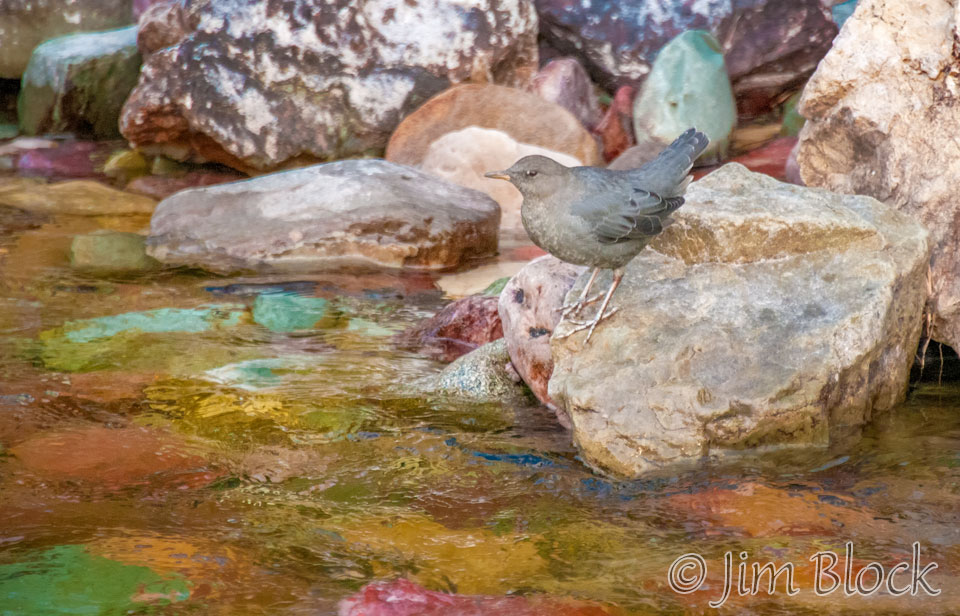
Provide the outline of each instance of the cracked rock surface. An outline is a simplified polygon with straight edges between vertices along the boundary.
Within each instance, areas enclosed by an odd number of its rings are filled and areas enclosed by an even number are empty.
[[[412,168],[380,160],[350,160],[265,175],[255,179],[181,191],[160,202],[152,218],[147,253],[164,263],[194,266],[217,272],[264,269],[294,270],[355,261],[390,267],[447,268],[475,258],[489,257],[497,253],[500,207],[485,194],[441,180]]]
[[[570,417],[575,440],[585,460],[599,470],[632,478],[657,470],[673,471],[696,462],[700,457],[765,446],[827,445],[831,440],[853,438],[874,413],[888,409],[903,400],[920,332],[929,250],[927,232],[917,222],[870,197],[842,195],[783,183],[730,163],[692,185],[675,223],[629,265],[612,303],[621,310],[600,325],[586,345],[584,332],[558,339],[572,325],[561,321],[551,342],[554,366],[548,389],[551,400]],[[578,294],[586,276],[582,275],[567,297]],[[610,282],[609,272],[597,282],[601,290]]]

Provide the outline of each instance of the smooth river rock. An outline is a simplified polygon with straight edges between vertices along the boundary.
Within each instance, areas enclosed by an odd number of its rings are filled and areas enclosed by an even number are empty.
[[[133,26],[112,31],[75,34],[56,38],[40,45],[34,52],[24,74],[18,100],[18,118],[21,132],[28,135],[55,133],[71,133],[88,138],[110,139],[120,137],[118,122],[120,111],[127,97],[136,84],[139,76],[141,59],[136,45],[137,28]]]
[[[537,68],[537,18],[531,0],[408,0],[368,0],[350,3],[304,0],[265,2],[261,0],[208,0],[169,9],[183,17],[163,13],[163,7],[154,6],[142,16],[148,26],[140,48],[170,45],[153,51],[146,59],[139,84],[128,99],[121,118],[121,131],[133,145],[176,158],[219,162],[243,170],[268,170],[278,166],[381,153],[398,122],[430,97],[452,84],[471,81],[527,86]]]
[[[931,297],[928,303],[929,335],[960,350],[960,251],[956,250],[960,233],[960,211],[956,179],[960,174],[960,142],[955,137],[960,131],[960,78],[956,73],[958,17],[954,4],[945,0],[897,1],[862,0],[804,91],[799,112],[808,119],[801,132],[796,161],[804,184],[824,187],[837,192],[870,195],[920,220],[931,231],[934,248],[931,266]]]
[[[219,273],[264,267],[301,269],[359,260],[389,267],[448,268],[472,259],[493,256],[497,250],[500,213],[497,203],[482,193],[437,179],[416,169],[379,160],[350,160],[265,175],[254,179],[182,191],[160,202],[152,218],[147,252],[164,263],[195,266]]]
[[[710,456],[767,446],[827,445],[833,439],[850,439],[875,413],[889,409],[904,399],[920,332],[929,250],[928,233],[910,218],[869,197],[843,195],[783,183],[731,163],[693,184],[687,192],[687,203],[661,237],[630,264],[613,302],[621,310],[598,327],[588,344],[585,332],[551,340],[554,367],[548,391],[555,404],[569,414],[583,459],[595,468],[619,476],[634,477],[658,470],[672,472]],[[554,332],[560,335],[573,326],[562,321]],[[602,289],[610,280],[609,273],[598,280]],[[569,292],[578,293],[586,275]]]
[[[4,0],[0,5],[0,78],[20,78],[35,47],[46,40],[68,33],[101,30],[128,25],[133,21],[131,10],[131,0]]]
[[[504,132],[517,142],[568,155],[588,165],[602,164],[596,140],[570,111],[535,94],[514,88],[488,84],[463,84],[438,94],[403,120],[390,138],[385,155],[387,159],[401,164],[420,165],[426,156],[431,144],[448,133],[458,131],[472,126]]]

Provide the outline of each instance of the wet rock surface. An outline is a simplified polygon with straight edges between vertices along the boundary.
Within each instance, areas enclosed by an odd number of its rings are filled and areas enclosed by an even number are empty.
[[[415,169],[379,160],[352,160],[272,174],[245,181],[178,192],[159,204],[151,222],[148,253],[164,263],[198,266],[213,271],[225,272],[264,267],[307,268],[359,260],[389,267],[445,268],[496,253],[500,214],[498,204],[481,193],[436,179]]]
[[[497,85],[466,84],[452,88],[434,97],[403,120],[391,137],[385,155],[387,159],[401,164],[420,165],[426,156],[431,144],[448,133],[461,130],[472,126],[502,131],[518,142],[569,155],[588,165],[600,164],[600,155],[596,141],[575,116],[561,106],[551,103],[532,93]]]
[[[21,132],[28,135],[71,132],[82,137],[119,138],[118,120],[123,103],[139,79],[140,57],[136,44],[137,28],[130,27],[111,31],[69,35],[49,41],[36,48],[24,73],[18,103],[18,113]]]
[[[905,216],[868,197],[848,196],[791,186],[731,163],[691,186],[677,222],[631,264],[613,302],[621,310],[599,327],[587,345],[583,333],[551,341],[554,366],[548,392],[555,404],[571,415],[574,437],[585,459],[595,467],[624,477],[688,466],[703,456],[768,445],[825,445],[832,439],[847,438],[876,414],[902,401],[920,332],[929,246],[925,230]],[[555,333],[566,332],[572,325],[561,323]],[[610,279],[606,274],[597,280],[602,289]]]
[[[6,0],[0,17],[0,78],[19,78],[23,72],[35,47],[44,41],[62,35],[77,32],[103,30],[132,24],[131,0]]]
[[[517,372],[541,402],[553,406],[548,390],[548,383],[553,370],[550,342],[553,332],[560,320],[560,310],[568,292],[585,268],[565,263],[549,255],[533,260],[508,281],[499,298],[499,311],[510,359]],[[560,421],[566,421],[563,413]]]
[[[435,387],[437,392],[463,399],[480,402],[486,401],[490,402],[499,401],[510,403],[525,402],[528,394],[522,384],[517,382],[509,370],[510,359],[505,340],[501,338],[476,349],[454,361],[438,375]]]
[[[499,299],[495,296],[476,295],[460,299],[446,306],[434,316],[398,337],[398,343],[405,348],[415,348],[420,352],[432,357],[449,362],[485,344],[504,337],[497,306]]]
[[[956,108],[959,84],[955,74],[957,17],[952,4],[942,1],[922,2],[922,11],[916,3],[862,1],[804,91],[799,112],[806,118],[796,157],[802,182],[838,192],[870,195],[921,221],[932,233],[931,294],[929,301],[929,332],[935,339],[960,349],[960,253],[955,248],[960,229],[954,179],[960,171],[960,144],[952,137],[960,128]]]
[[[187,7],[188,19],[155,20],[140,44],[152,48],[180,37],[175,45],[155,50],[146,60],[140,81],[124,108],[120,131],[134,144],[200,160],[218,161],[240,169],[269,169],[298,160],[315,161],[380,152],[401,119],[434,94],[453,84],[470,80],[528,85],[537,65],[535,10],[528,0],[489,0],[467,10],[452,1],[432,0],[398,3],[363,2],[343,6],[315,0],[271,4],[253,0],[213,0]],[[162,23],[168,23],[175,33],[164,37]]]

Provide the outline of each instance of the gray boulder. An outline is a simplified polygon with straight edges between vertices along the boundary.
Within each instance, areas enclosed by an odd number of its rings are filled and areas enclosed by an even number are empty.
[[[875,414],[903,401],[919,337],[929,251],[927,232],[910,218],[869,197],[841,195],[782,183],[731,163],[690,186],[686,204],[656,244],[633,261],[613,301],[621,310],[599,327],[586,345],[583,332],[558,340],[572,325],[561,321],[552,340],[553,373],[549,383],[549,397],[571,417],[574,438],[587,462],[604,471],[631,478],[659,469],[673,471],[706,456],[765,446],[825,445],[833,439],[852,437]],[[600,289],[611,280],[608,274],[599,279]],[[585,275],[569,293],[579,293]]]
[[[451,0],[412,0],[396,3],[373,2],[335,3],[322,0],[293,0],[271,3],[260,0],[208,0],[165,11],[155,6],[142,16],[143,46],[171,45],[153,51],[145,61],[141,80],[125,106],[121,124],[122,132],[133,144],[176,157],[212,160],[245,170],[263,170],[305,162],[381,153],[390,135],[402,118],[449,85],[470,80],[526,86],[537,69],[537,16],[530,0],[480,0],[468,8]]]
[[[0,5],[0,78],[20,78],[35,48],[44,41],[62,35],[77,32],[104,30],[132,24],[132,0],[4,0]]]
[[[438,375],[435,388],[436,392],[480,402],[486,401],[515,403],[528,401],[528,397],[522,383],[513,380],[507,368],[510,361],[505,339],[501,339],[488,343],[455,360]]]
[[[153,215],[147,253],[165,263],[196,266],[219,272],[263,268],[305,269],[347,261],[361,261],[389,267],[448,268],[474,258],[490,257],[496,253],[500,213],[498,204],[483,193],[449,183],[412,168],[380,160],[350,160],[265,175],[254,179],[181,191],[160,202]]]
[[[110,31],[76,34],[56,38],[39,45],[32,55],[23,77],[18,102],[18,118],[21,132],[28,135],[50,133],[71,132],[82,137],[108,139],[120,137],[118,122],[120,111],[126,99],[138,81],[141,58],[136,46],[137,27],[130,27]]]

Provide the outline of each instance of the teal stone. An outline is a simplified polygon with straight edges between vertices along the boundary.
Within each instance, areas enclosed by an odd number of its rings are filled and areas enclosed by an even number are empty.
[[[736,123],[736,105],[720,45],[712,35],[705,31],[689,30],[679,35],[661,49],[634,103],[633,109],[634,125],[638,144],[660,143],[665,146],[691,126],[707,134],[711,142],[704,154],[707,159],[714,155],[723,155],[726,151],[731,133]]]
[[[848,0],[846,1],[831,7],[831,15],[834,21],[839,27],[843,26],[847,19],[853,15],[857,5],[857,0]]]
[[[95,318],[81,321],[67,321],[63,327],[66,339],[73,343],[85,343],[113,337],[122,332],[133,331],[141,333],[171,333],[175,332],[196,333],[208,331],[215,328],[232,327],[238,325],[243,315],[244,310],[233,310],[231,306],[209,306],[204,308],[187,309],[165,308],[141,312],[134,312]]]
[[[805,119],[799,112],[797,108],[803,92],[797,92],[788,99],[783,105],[783,118],[781,128],[781,134],[785,136],[797,136],[805,123]]]
[[[291,293],[267,293],[257,296],[253,308],[253,321],[274,332],[289,332],[314,329],[317,323],[329,314],[329,301],[322,298],[306,297]]]
[[[504,277],[496,280],[480,293],[485,296],[499,296],[509,281],[511,277]]]
[[[18,100],[19,130],[28,135],[50,133],[73,132],[82,136],[107,139],[120,137],[119,118],[122,106],[139,79],[141,57],[136,45],[137,26],[106,31],[75,34],[50,39],[35,48],[23,75]]]

